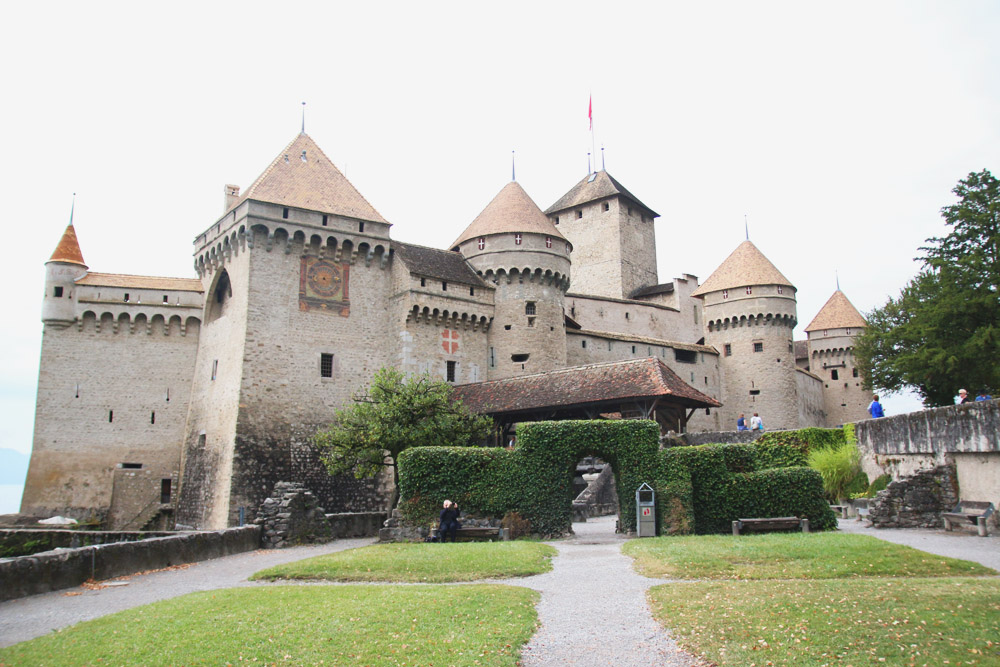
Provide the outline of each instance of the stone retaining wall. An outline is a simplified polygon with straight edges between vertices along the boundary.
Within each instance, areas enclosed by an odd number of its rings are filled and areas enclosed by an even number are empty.
[[[260,543],[260,528],[256,525],[217,531],[190,532],[129,542],[121,542],[39,553],[34,555],[0,560],[0,600],[13,599],[77,586],[89,579],[102,580],[175,565],[206,560],[257,549]]]
[[[0,556],[26,549],[33,554],[58,548],[73,548],[117,542],[128,542],[176,534],[172,532],[132,531],[99,531],[59,529],[18,528],[20,529],[0,529]]]
[[[946,465],[918,472],[912,476],[892,482],[869,503],[869,519],[875,528],[943,528],[942,512],[951,511],[958,502],[957,476],[953,467]]]

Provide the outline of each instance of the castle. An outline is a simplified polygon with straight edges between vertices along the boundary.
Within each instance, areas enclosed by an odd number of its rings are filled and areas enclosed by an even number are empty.
[[[198,278],[161,278],[91,272],[85,263],[71,222],[46,267],[42,342],[33,449],[21,507],[24,514],[98,517],[114,528],[140,528],[166,509],[180,525],[215,529],[250,519],[277,481],[299,481],[311,488],[328,511],[384,510],[387,481],[330,478],[318,461],[310,438],[382,366],[431,375],[459,385],[651,356],[722,407],[693,411],[685,426],[690,431],[734,430],[738,414],[760,412],[768,429],[834,425],[865,417],[866,399],[852,357],[852,339],[866,322],[838,289],[807,328],[807,341],[794,342],[796,287],[747,239],[701,284],[690,274],[659,284],[653,211],[604,170],[590,173],[543,213],[516,181],[509,182],[445,251],[391,240],[389,223],[351,184],[304,131],[287,146],[248,189],[226,185],[224,214],[195,238],[194,265]]]

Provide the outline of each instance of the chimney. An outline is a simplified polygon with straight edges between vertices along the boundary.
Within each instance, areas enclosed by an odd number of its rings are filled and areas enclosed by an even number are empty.
[[[224,212],[227,212],[233,208],[239,200],[240,196],[240,187],[237,185],[227,184],[224,189],[225,193],[225,205]]]

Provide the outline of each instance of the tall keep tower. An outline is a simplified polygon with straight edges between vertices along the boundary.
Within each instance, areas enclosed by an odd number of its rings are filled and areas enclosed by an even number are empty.
[[[806,328],[809,352],[809,369],[823,379],[824,406],[828,427],[867,418],[867,406],[870,396],[861,388],[862,380],[856,367],[853,352],[854,338],[868,325],[863,317],[851,303],[843,292],[837,289]]]
[[[571,244],[542,212],[516,181],[505,186],[451,246],[462,254],[486,281],[496,285],[494,318],[489,333],[487,379],[497,379],[566,367],[566,348],[564,314],[564,296],[569,284]]]
[[[706,329],[706,343],[715,347],[720,353],[720,378],[725,404],[721,410],[723,424],[733,429],[739,413],[745,413],[748,421],[753,412],[759,412],[766,429],[795,428],[799,427],[798,396],[792,332],[796,324],[796,289],[748,239],[740,245],[691,296],[703,298]]]
[[[615,298],[630,298],[638,290],[658,283],[654,223],[658,215],[634,196],[608,173],[603,170],[589,174],[544,212],[573,245],[571,281],[575,292]]]

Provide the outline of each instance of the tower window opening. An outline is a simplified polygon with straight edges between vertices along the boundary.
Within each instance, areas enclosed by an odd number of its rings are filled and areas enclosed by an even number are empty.
[[[746,293],[747,295],[751,295],[752,293],[752,287],[750,286],[748,286],[744,289],[746,289]]]
[[[729,293],[728,289],[724,289],[726,290],[723,290],[723,299],[728,299],[729,297]]]
[[[527,320],[527,326],[530,327],[534,327],[535,325],[535,317],[528,317]]]
[[[839,375],[838,370],[834,369],[832,370],[831,371],[831,379],[834,380],[839,380]]]
[[[732,354],[732,345],[728,343],[727,342],[724,346],[724,356],[728,357],[733,355]]]
[[[426,287],[426,278],[422,278],[424,277],[420,278],[420,286],[422,287]]]
[[[164,304],[168,304],[169,302],[169,296],[167,295],[163,295],[163,302]]]
[[[756,396],[760,394],[760,390],[758,389],[753,389],[749,391],[749,394],[752,396]]]
[[[525,307],[525,315],[536,315],[536,302],[532,301],[527,301]]]
[[[320,365],[321,377],[326,378],[333,378],[333,353],[321,353]]]
[[[631,349],[632,354],[635,354],[637,349],[635,345],[633,345],[632,344]]]
[[[325,214],[322,217],[322,226],[328,226],[328,216],[329,215]]]
[[[779,285],[777,287],[777,293],[779,294],[783,294],[783,286]]]
[[[607,212],[608,211],[610,210],[610,206],[608,202],[604,202],[606,203],[603,203],[603,211]]]
[[[79,388],[79,384],[77,383],[75,386],[75,398],[79,398],[80,396]]]
[[[218,360],[213,360],[211,376],[212,381],[216,380],[217,376],[218,366]]]
[[[469,294],[470,292],[470,296],[475,296],[475,289],[474,287],[470,287]]]
[[[788,346],[788,351],[789,353],[793,353],[794,351],[794,345],[792,341],[789,341]]]
[[[521,245],[522,241],[522,234],[518,233],[515,233],[514,237],[516,246],[517,245]]]
[[[849,388],[849,384],[850,383],[846,382],[844,384],[845,389],[848,388]]]
[[[198,447],[204,448],[206,444],[206,440],[207,438],[206,433],[203,431],[198,434]]]
[[[754,342],[753,345],[753,350],[755,353],[759,352],[763,352],[763,343],[761,342]]]
[[[111,423],[113,422],[113,416],[114,418],[113,411],[114,410],[109,410],[108,415],[108,422]]]
[[[130,301],[130,297],[129,293],[124,293],[124,295],[123,302],[127,303]]]
[[[289,215],[289,209],[288,207],[284,207],[282,213],[283,220],[284,219],[288,219]]]
[[[552,238],[550,237],[546,237],[546,239],[545,243],[547,248],[551,248],[552,246]]]
[[[504,325],[504,329],[507,330],[511,330],[512,326],[513,325],[508,324],[506,325]]]
[[[587,345],[587,341],[586,340],[582,340],[581,343],[581,347],[584,349],[586,349]]]
[[[628,313],[626,310],[625,315],[625,319],[628,320],[630,319],[629,311]]]
[[[704,383],[707,387],[708,383],[708,377],[706,376],[704,376]]]
[[[151,412],[150,423],[151,425],[155,425],[155,420],[156,416],[155,415],[155,411],[153,411]]]
[[[583,215],[583,214],[582,210],[575,210],[576,216],[577,219],[582,219]]]
[[[442,291],[447,291],[447,283],[446,281],[442,281]]]
[[[364,226],[365,228],[365,223],[363,222],[359,222],[359,232],[362,233],[365,231]]]
[[[489,368],[495,368],[496,366],[495,348],[490,346],[489,351]]]
[[[123,469],[142,469],[142,463],[124,462],[119,466]]]
[[[611,351],[612,351],[612,341],[609,340],[608,343],[608,350]]]
[[[556,216],[555,219],[555,224],[558,225],[560,221],[559,216]]]
[[[169,503],[171,498],[171,492],[172,480],[168,478],[169,479],[161,479],[161,492],[160,503],[165,504]]]
[[[446,361],[446,378],[448,382],[456,382],[456,371],[457,361]]]
[[[526,362],[529,358],[530,354],[526,353],[519,354],[515,354],[511,355],[512,362],[517,363],[521,363]]]
[[[627,213],[628,215],[632,215],[632,208],[630,207],[627,208]]]
[[[824,337],[828,336],[828,330],[823,330],[823,335]]]
[[[858,378],[857,377],[859,376],[857,368],[853,368],[852,371],[852,377]]]
[[[63,287],[61,286],[56,286],[53,293],[55,298],[61,298],[63,295]]]
[[[697,362],[697,353],[693,351],[674,348],[674,353],[675,361],[681,363],[692,364]]]
[[[484,237],[479,237],[477,245],[479,250],[483,250],[485,249],[486,241]]]
[[[846,335],[851,335],[851,330],[852,329],[848,328],[846,330]]]
[[[693,383],[695,382],[695,376],[693,370],[690,374],[690,382]]]

